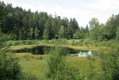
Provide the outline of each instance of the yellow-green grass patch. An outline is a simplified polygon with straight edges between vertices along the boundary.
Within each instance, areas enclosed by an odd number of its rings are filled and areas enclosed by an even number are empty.
[[[107,51],[107,47],[103,46],[102,47],[88,46],[88,47],[84,45],[85,46],[76,46],[68,44],[59,44],[61,45],[53,44],[35,44],[31,45],[22,45],[12,46],[8,49],[13,50],[18,50],[26,48],[32,48],[38,46],[46,46],[59,47],[66,47],[74,49],[85,50],[98,51]]]

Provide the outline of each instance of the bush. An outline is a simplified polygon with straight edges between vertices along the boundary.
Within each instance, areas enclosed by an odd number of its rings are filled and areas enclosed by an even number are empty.
[[[106,54],[102,60],[102,68],[103,72],[102,77],[103,75],[103,80],[119,80],[119,55],[114,53],[109,53],[111,54]]]
[[[46,78],[49,80],[83,80],[83,78],[81,76],[78,68],[76,68],[73,66],[68,65],[66,61],[66,55],[70,52],[65,48],[53,48],[55,49],[51,50],[49,56],[50,54],[48,61],[48,66],[46,74]]]
[[[7,56],[6,51],[7,50],[3,50],[1,51],[0,52],[0,80],[38,80],[37,77],[31,74],[27,73],[23,73],[21,68],[18,62],[18,59],[17,58],[13,58],[8,54]]]
[[[11,58],[11,56],[6,55],[6,51],[4,50],[2,51],[0,51],[0,79],[3,80],[20,80],[21,68],[19,64],[18,63],[17,59],[13,58]]]

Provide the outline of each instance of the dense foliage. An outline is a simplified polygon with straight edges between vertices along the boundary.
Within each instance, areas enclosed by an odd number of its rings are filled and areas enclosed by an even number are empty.
[[[61,38],[72,39],[72,38],[76,39],[91,38],[91,39],[100,41],[104,40],[117,39],[118,41],[119,29],[118,31],[119,23],[119,15],[112,15],[105,24],[100,24],[97,18],[92,18],[89,23],[89,27],[88,25],[84,28],[79,26],[78,23],[75,18],[71,18],[71,19],[66,18],[66,17],[62,19],[59,15],[58,17],[55,13],[55,16],[49,15],[48,16],[47,12],[41,12],[35,11],[37,12],[31,12],[30,8],[28,11],[23,9],[20,7],[12,7],[12,4],[4,4],[4,2],[0,2],[0,7],[1,15],[5,14],[4,15],[0,20],[0,34],[3,33],[6,39],[4,40],[32,40],[37,39],[35,40],[44,39],[48,40],[51,39],[56,39]]]
[[[102,76],[103,80],[118,80],[119,78],[119,57],[118,53],[111,53],[109,54],[108,54],[104,56],[103,55],[102,64],[102,68],[103,72]]]
[[[8,57],[6,56],[5,51],[0,51],[0,79],[3,80],[17,80],[15,79],[20,80],[21,70],[21,68],[17,61],[18,60],[13,59],[15,58]]]
[[[117,15],[113,16],[115,15],[113,15],[109,18],[105,25],[104,24],[100,24],[98,20],[99,19],[93,18],[92,19],[89,23],[90,25],[90,38],[94,39],[92,40],[97,40],[101,41],[104,40],[117,39],[118,40],[119,33],[118,35],[119,31],[118,29],[119,27],[119,14]]]
[[[66,38],[68,39],[73,38],[73,34],[78,30],[80,30],[78,23],[75,18],[71,18],[70,20],[67,18],[63,18],[63,19],[59,16],[55,15],[54,18],[52,15],[48,15],[47,12],[41,12],[35,11],[37,12],[31,12],[30,8],[28,11],[23,9],[20,7],[12,7],[12,4],[4,4],[4,2],[0,2],[0,11],[4,11],[4,16],[1,20],[0,18],[0,26],[1,30],[4,34],[11,35],[11,39],[13,40],[16,39],[14,40],[19,40],[36,39],[44,39],[48,40],[46,39],[62,38]]]

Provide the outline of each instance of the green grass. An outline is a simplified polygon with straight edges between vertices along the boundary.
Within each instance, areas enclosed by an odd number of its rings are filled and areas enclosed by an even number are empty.
[[[42,79],[44,76],[44,71],[47,64],[46,65],[47,59],[47,55],[33,55],[30,53],[13,53],[14,57],[17,57],[19,60],[19,64],[21,65],[23,72],[34,74],[36,76],[40,79]],[[42,59],[38,59],[41,58],[42,57]]]
[[[19,64],[21,65],[23,72],[29,73],[33,74],[38,77],[39,80],[44,80],[44,73],[47,67],[47,61],[48,55],[34,55],[30,53],[13,53],[14,57],[17,57],[19,60]],[[98,73],[100,73],[100,59],[98,58],[97,57],[95,61],[90,60],[85,57],[79,57],[81,58],[77,57],[72,57],[70,56],[68,57],[67,58],[68,65],[69,64],[75,65],[75,67],[79,67],[82,74],[83,73],[85,75],[87,75],[91,72],[90,67],[90,62],[95,68],[94,70]],[[42,59],[39,58],[43,57],[42,58]]]
[[[99,58],[95,57],[95,61],[87,59],[86,57],[79,57],[81,58],[77,57],[69,57],[70,63],[70,64],[77,65],[75,66],[80,67],[80,72],[86,75],[90,73],[91,73],[92,70],[90,68],[91,63],[94,68],[94,71],[99,74],[100,72],[101,74],[100,70],[101,72],[101,67],[100,66],[101,60]]]

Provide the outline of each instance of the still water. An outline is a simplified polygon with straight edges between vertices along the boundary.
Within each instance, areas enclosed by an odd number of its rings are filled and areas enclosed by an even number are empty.
[[[29,49],[27,48],[19,50],[14,51],[14,52],[21,53],[23,52],[35,54],[39,55],[40,53],[40,55],[47,54],[48,54],[51,48],[55,48],[54,47],[44,46],[39,46]],[[91,51],[85,51],[77,50],[69,48],[65,48],[68,49],[69,53],[68,56],[74,56],[81,57],[85,57],[90,55],[93,56],[91,55],[95,55],[99,54],[99,52]]]

